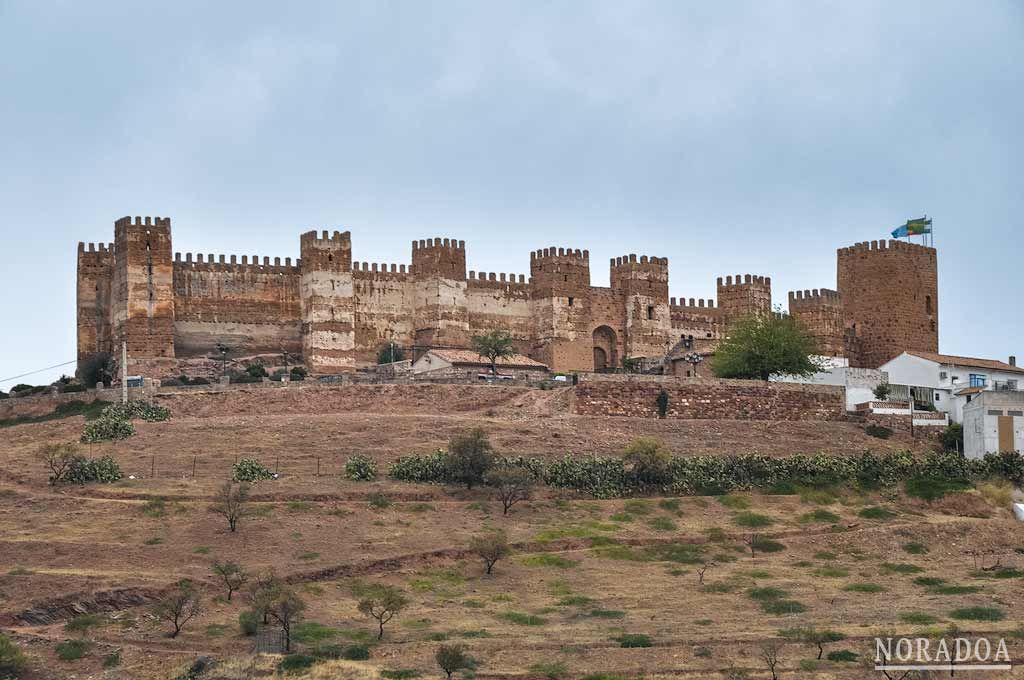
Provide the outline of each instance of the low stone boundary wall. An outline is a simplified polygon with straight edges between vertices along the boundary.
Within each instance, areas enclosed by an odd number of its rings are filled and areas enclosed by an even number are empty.
[[[666,417],[686,419],[794,420],[823,420],[836,421],[845,419],[845,389],[839,386],[765,382],[750,380],[724,380],[633,375],[600,375],[582,375],[576,388],[575,411],[581,415],[659,418],[657,399],[663,389],[669,397]]]

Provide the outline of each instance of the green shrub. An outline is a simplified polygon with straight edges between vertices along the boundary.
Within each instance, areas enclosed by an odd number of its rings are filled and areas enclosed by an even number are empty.
[[[750,500],[748,497],[734,494],[727,494],[718,497],[718,502],[724,506],[736,510],[747,510],[750,506]]]
[[[569,675],[567,666],[561,662],[540,662],[531,665],[528,669],[530,673],[542,676],[547,680],[561,680]]]
[[[121,662],[121,655],[120,651],[114,651],[105,656],[102,663],[102,667],[107,669],[119,666]]]
[[[296,674],[306,670],[313,666],[318,660],[315,656],[295,653],[284,656],[277,667],[283,672],[289,674]]]
[[[373,481],[377,476],[377,468],[374,459],[363,454],[355,454],[348,459],[345,465],[345,474],[346,478],[358,481]]]
[[[91,628],[104,625],[105,621],[102,617],[96,614],[83,614],[75,617],[68,621],[64,627],[65,631],[75,633],[85,633]]]
[[[613,639],[619,643],[620,647],[625,648],[649,648],[653,644],[649,636],[645,634],[631,633],[633,634],[623,634]]]
[[[950,423],[939,435],[939,442],[945,452],[963,453],[964,449],[964,436],[962,424],[958,423]]]
[[[260,617],[254,611],[246,609],[240,612],[238,618],[239,628],[241,633],[246,636],[255,636],[259,629]]]
[[[169,409],[152,403],[141,401],[130,401],[126,404],[115,403],[106,407],[101,414],[101,418],[108,418],[116,420],[128,420],[139,419],[148,422],[161,422],[169,420],[171,415]]]
[[[887,439],[894,433],[889,428],[875,424],[870,424],[865,427],[865,433],[873,437],[881,439]]]
[[[500,612],[497,616],[504,620],[518,625],[531,626],[539,626],[547,624],[547,620],[539,616],[514,611]]]
[[[761,608],[764,613],[775,615],[786,615],[807,612],[807,607],[798,601],[787,599],[779,599],[761,602]]]
[[[652,518],[647,521],[648,526],[656,530],[663,531],[674,531],[678,528],[675,522],[669,518],[661,516]]]
[[[872,593],[877,593],[886,591],[887,589],[879,584],[871,583],[853,583],[844,587],[843,590],[849,592]]]
[[[379,510],[387,508],[391,505],[391,499],[386,494],[378,493],[370,497],[369,504],[374,508]]]
[[[86,386],[76,383],[67,383],[69,384],[62,385],[60,389],[60,393],[76,393],[85,392],[88,388]]]
[[[858,660],[859,656],[858,654],[850,650],[838,650],[827,653],[826,657],[829,661],[842,662],[854,662]]]
[[[552,567],[564,569],[575,567],[578,563],[562,556],[549,553],[540,553],[522,558],[521,562],[526,566],[535,567]]]
[[[95,459],[90,459],[83,456],[77,456],[72,461],[64,477],[68,483],[83,484],[95,482],[100,483],[112,483],[121,479],[123,475],[119,465],[111,457],[107,456]]]
[[[248,376],[261,379],[270,376],[262,362],[257,361],[245,367],[245,372]]]
[[[904,551],[910,554],[919,555],[927,554],[929,551],[926,545],[916,542],[910,542],[902,545]]]
[[[75,640],[68,640],[57,644],[55,649],[58,657],[62,661],[73,661],[83,658],[90,648],[91,644],[85,640],[77,639]]]
[[[255,459],[249,458],[242,458],[232,466],[232,477],[235,481],[244,482],[253,482],[274,479],[275,475],[270,469]]]
[[[783,543],[770,539],[759,536],[754,536],[751,540],[751,550],[756,552],[767,553],[776,553],[785,550],[785,546]]]
[[[941,586],[945,583],[944,579],[937,577],[931,577],[923,576],[921,577],[917,577],[913,580],[914,584],[929,587],[934,587]]]
[[[956,609],[951,612],[950,616],[955,619],[978,621],[1002,621],[1005,617],[1004,612],[997,608],[976,606]]]
[[[953,492],[960,491],[970,488],[970,482],[963,478],[948,478],[929,475],[920,475],[906,480],[904,487],[907,494],[930,502]]]
[[[914,625],[932,625],[938,622],[938,618],[928,614],[915,612],[900,613],[900,618],[902,622]]]
[[[930,592],[942,595],[950,595],[971,594],[979,592],[983,589],[979,586],[972,586],[942,585],[930,589]]]
[[[290,370],[290,379],[294,381],[304,381],[308,374],[308,371],[305,367],[301,366],[293,366]]]
[[[101,417],[86,424],[79,441],[83,443],[96,443],[106,441],[117,441],[127,439],[135,434],[135,428],[129,420],[116,419],[101,415]]]
[[[1,633],[0,636],[0,678],[4,678],[8,677],[15,678],[19,677],[26,668],[28,663],[25,655],[15,643]]]
[[[893,563],[887,562],[882,564],[883,570],[892,573],[907,574],[920,573],[925,570],[921,567],[913,564],[905,563]]]
[[[348,660],[366,660],[370,658],[370,649],[368,645],[364,644],[352,644],[345,647],[342,653],[341,658]]]

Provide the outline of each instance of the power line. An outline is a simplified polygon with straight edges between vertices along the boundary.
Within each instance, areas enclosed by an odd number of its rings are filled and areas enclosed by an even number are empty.
[[[0,379],[0,383],[4,383],[39,373],[72,364],[77,362],[78,359],[32,371],[4,379]]]

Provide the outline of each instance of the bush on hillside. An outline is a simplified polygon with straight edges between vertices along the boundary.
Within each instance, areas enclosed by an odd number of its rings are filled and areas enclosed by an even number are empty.
[[[83,430],[80,440],[83,443],[96,443],[106,441],[117,441],[127,439],[135,434],[135,429],[131,422],[126,420],[100,416],[98,419],[88,422]]]
[[[78,456],[71,463],[62,479],[68,483],[80,484],[93,483],[112,483],[120,480],[123,476],[121,469],[115,460],[108,456],[92,459],[82,456]]]
[[[371,457],[361,454],[355,454],[348,459],[345,465],[345,476],[349,479],[359,481],[373,481],[377,476],[377,470],[375,461]]]
[[[0,678],[19,678],[26,668],[28,664],[26,656],[16,644],[4,635],[0,634]]]
[[[893,433],[891,429],[877,424],[872,423],[865,427],[865,433],[873,437],[881,439],[888,439]]]
[[[275,475],[270,469],[255,459],[247,458],[243,458],[234,464],[232,470],[232,477],[235,481],[246,482],[253,482],[274,479]]]
[[[171,415],[169,409],[152,403],[141,401],[130,401],[126,404],[116,403],[106,407],[101,414],[101,418],[110,418],[118,420],[126,420],[139,419],[149,422],[160,422],[169,420]]]

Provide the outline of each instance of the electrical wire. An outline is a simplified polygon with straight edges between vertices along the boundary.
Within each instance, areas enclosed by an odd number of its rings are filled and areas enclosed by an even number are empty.
[[[11,377],[10,378],[0,379],[0,383],[4,383],[8,382],[39,373],[76,363],[78,359],[66,362],[40,369],[32,371]]]

